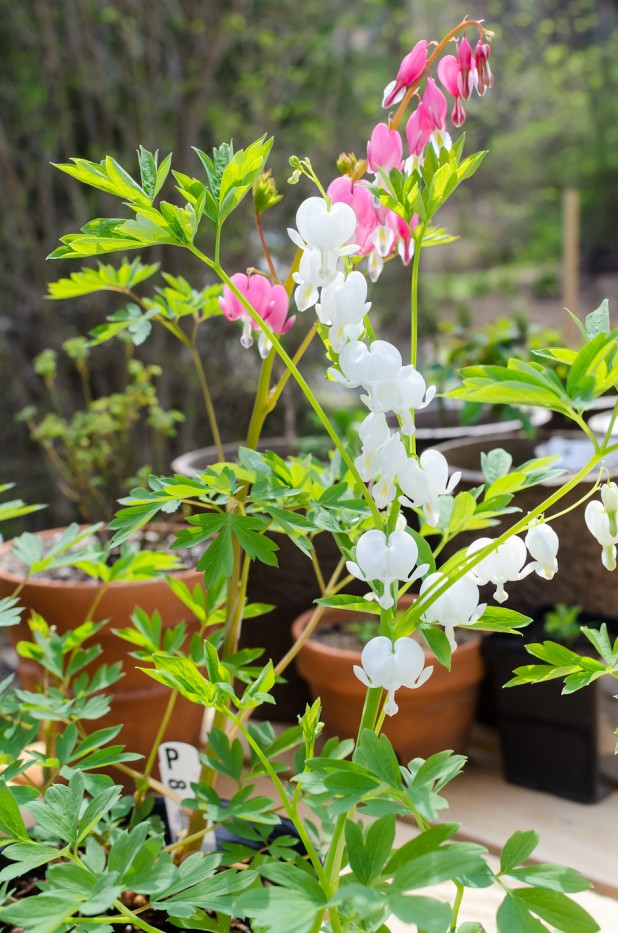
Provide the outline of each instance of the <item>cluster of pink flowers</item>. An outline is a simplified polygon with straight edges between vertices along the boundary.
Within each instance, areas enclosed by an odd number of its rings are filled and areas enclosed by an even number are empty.
[[[426,147],[430,144],[438,156],[442,149],[450,150],[452,143],[447,127],[448,100],[432,76],[428,76],[419,102],[409,118],[405,130],[410,156],[404,161],[403,141],[399,132],[386,123],[380,123],[374,128],[367,147],[367,166],[378,185],[382,183],[382,176],[394,169],[410,172],[422,166]],[[405,264],[410,263],[414,250],[413,232],[419,221],[415,214],[409,224],[400,215],[378,204],[363,181],[355,181],[348,174],[334,180],[326,190],[333,202],[348,204],[354,211],[357,221],[353,240],[358,249],[357,255],[368,257],[368,269],[371,280],[376,281],[381,272],[386,258],[397,252]],[[463,103],[474,88],[481,95],[494,83],[489,64],[490,46],[480,38],[473,54],[469,41],[464,36],[458,44],[456,55],[446,55],[439,61],[437,69],[438,78],[446,90],[456,101],[450,118],[457,128],[466,120]],[[422,39],[402,61],[395,79],[384,90],[383,106],[387,108],[401,101],[409,88],[417,84],[427,70],[428,42]]]
[[[352,210],[357,223],[344,248],[334,251],[322,244],[319,249],[314,247],[310,225],[302,225],[306,241],[293,230],[291,236],[304,253],[299,268],[294,274],[297,307],[303,311],[317,303],[320,289],[331,284],[342,266],[342,256],[352,254],[367,258],[368,274],[374,283],[381,273],[386,259],[398,254],[406,266],[414,255],[414,231],[420,219],[414,214],[408,223],[402,216],[380,204],[369,189],[368,183],[346,174],[333,180],[326,191],[333,205],[345,205]],[[431,145],[437,155],[444,149],[448,151],[452,144],[447,128],[447,98],[432,76],[428,75],[422,92],[405,128],[409,156],[404,159],[403,139],[395,126],[382,122],[376,125],[367,146],[367,169],[374,177],[374,185],[384,185],[384,176],[394,169],[408,174],[422,167],[427,147]],[[465,35],[457,44],[456,54],[444,55],[437,64],[437,78],[455,101],[451,116],[452,123],[458,128],[465,120],[463,101],[468,100],[473,89],[481,95],[494,83],[489,64],[490,47],[482,35],[474,51]],[[232,282],[275,333],[284,334],[296,320],[287,317],[289,300],[282,285],[273,285],[263,276],[238,273],[232,277]],[[384,90],[383,105],[386,109],[402,101],[409,89],[415,89],[428,70],[428,41],[420,40],[402,61],[395,79]],[[237,296],[226,286],[220,305],[227,319],[243,321],[242,345],[249,348],[253,343],[252,332],[257,326]],[[335,222],[336,214],[329,215],[326,203],[317,222],[319,240],[326,220]],[[260,353],[265,356],[270,348],[269,341],[262,336],[259,342]],[[341,326],[349,329],[355,323],[347,320]]]

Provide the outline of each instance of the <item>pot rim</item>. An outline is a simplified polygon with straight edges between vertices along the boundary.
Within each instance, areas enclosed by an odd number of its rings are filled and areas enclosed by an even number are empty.
[[[32,587],[58,590],[81,589],[100,587],[106,585],[97,579],[77,580],[58,580],[46,577],[43,571],[28,578],[25,587]],[[182,581],[190,580],[196,577],[202,578],[203,574],[195,569],[187,568],[188,569],[170,570],[164,575],[130,581],[112,581],[107,587],[116,590],[132,588],[145,585],[162,584],[167,588],[165,577],[169,575]],[[4,580],[17,586],[24,581],[24,575],[6,570],[0,566],[0,579]],[[42,538],[46,538],[64,531],[67,526],[48,529],[33,533]],[[12,547],[15,538],[0,543],[0,557]],[[150,527],[157,527],[156,523]],[[159,523],[158,527],[163,527]],[[79,526],[85,528],[89,526]]]
[[[318,656],[338,657],[343,662],[360,665],[361,661],[361,649],[355,651],[326,645],[310,637],[303,645],[300,650],[314,653]],[[468,629],[470,637],[458,645],[457,652],[458,657],[470,653],[474,653],[478,650],[478,646],[483,640],[484,633]],[[306,627],[315,610],[309,609],[295,619],[291,628],[293,639],[297,640]],[[362,610],[340,610],[335,607],[326,607],[326,611],[318,624],[318,628],[323,627],[323,623],[329,622],[333,615],[342,613],[351,617],[357,611],[359,615],[363,615]],[[425,644],[421,643],[426,657],[438,663],[436,657]],[[403,598],[411,603],[416,597],[409,595]]]

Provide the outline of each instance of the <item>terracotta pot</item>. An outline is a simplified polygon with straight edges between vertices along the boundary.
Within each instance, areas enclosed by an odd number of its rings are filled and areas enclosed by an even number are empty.
[[[478,691],[484,670],[481,654],[481,636],[471,635],[457,649],[452,658],[452,671],[448,671],[438,663],[430,652],[426,650],[427,663],[434,665],[434,671],[428,681],[418,689],[400,688],[395,695],[399,711],[394,717],[386,717],[383,730],[391,742],[401,762],[406,764],[414,757],[426,757],[446,749],[461,752],[465,751],[475,711]],[[367,689],[354,674],[352,666],[361,664],[361,651],[336,649],[311,638],[302,647],[296,659],[297,669],[308,682],[313,699],[321,698],[323,710],[322,717],[328,732],[341,738],[356,737]],[[363,614],[327,608],[320,621],[319,628],[362,618]],[[292,627],[292,639],[298,639],[313,615],[313,608],[297,618]]]
[[[93,621],[108,620],[108,624],[94,637],[93,642],[100,644],[103,650],[99,658],[90,666],[90,671],[104,663],[123,662],[124,675],[111,689],[112,701],[110,713],[92,723],[92,731],[112,725],[124,725],[116,741],[125,745],[127,750],[147,756],[169,698],[169,690],[137,669],[139,662],[128,656],[133,646],[113,634],[112,629],[130,627],[132,611],[138,606],[150,615],[156,610],[160,613],[164,631],[185,619],[189,633],[198,629],[197,620],[188,616],[188,611],[162,578],[128,583],[115,582],[110,585],[91,615],[90,609],[100,589],[96,582],[72,582],[47,579],[35,575],[21,590],[20,601],[28,610],[37,612],[62,635],[91,617]],[[164,741],[175,740],[198,745],[203,721],[203,708],[178,696],[173,716],[164,736]],[[41,682],[41,668],[31,660],[19,658],[19,673],[22,684],[27,690],[34,690]],[[24,578],[0,568],[0,598],[11,595]],[[25,612],[20,623],[7,629],[14,646],[21,640],[30,640],[30,631],[27,622],[29,612]],[[202,574],[191,569],[173,573],[191,589],[202,581]],[[0,556],[12,547],[12,540],[0,545]],[[43,538],[58,534],[61,528],[40,533]],[[119,772],[114,772],[114,778],[119,780]],[[134,764],[139,771],[141,762]]]

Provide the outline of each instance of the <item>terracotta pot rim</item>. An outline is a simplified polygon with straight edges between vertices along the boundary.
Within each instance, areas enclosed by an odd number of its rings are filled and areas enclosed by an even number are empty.
[[[361,650],[355,651],[326,645],[310,637],[304,644],[302,650],[311,652],[318,656],[326,657],[326,656],[339,658],[343,662],[360,665],[361,655]],[[478,649],[478,645],[483,639],[483,633],[471,631],[470,638],[458,645],[456,655],[460,658],[469,653],[475,653]],[[292,625],[292,634],[295,641],[301,635],[315,610],[311,609],[306,611],[296,618]],[[339,610],[334,607],[328,607],[329,615],[343,613],[351,617],[354,613],[349,610]],[[423,647],[426,657],[435,661],[435,656],[424,644]],[[324,615],[318,624],[318,628],[328,619]],[[411,603],[414,597],[409,597]]]
[[[75,581],[65,580],[56,580],[46,576],[44,571],[28,578],[26,586],[31,587],[48,588],[66,591],[70,589],[88,589],[102,586],[101,581],[93,579]],[[142,585],[162,584],[166,586],[165,576],[169,575],[182,581],[198,576],[202,578],[202,573],[190,568],[178,570],[170,570],[167,574],[133,581],[113,581],[108,585],[115,590],[129,589]],[[0,568],[0,579],[4,580],[17,586],[24,581],[24,575]],[[34,534],[44,539],[65,530],[66,526],[43,530]],[[0,543],[0,556],[11,548],[15,539],[11,539]]]

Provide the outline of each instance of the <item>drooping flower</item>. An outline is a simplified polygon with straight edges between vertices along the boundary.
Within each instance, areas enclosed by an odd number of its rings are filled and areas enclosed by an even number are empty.
[[[535,568],[533,563],[524,568],[527,555],[526,544],[517,535],[513,535],[500,545],[490,554],[473,567],[470,573],[477,583],[481,586],[491,582],[497,586],[493,597],[501,604],[509,597],[504,588],[505,583],[517,581],[524,577]],[[486,538],[481,538],[471,544],[467,551],[468,556],[478,552],[488,545],[495,543],[494,539]]]
[[[468,577],[463,577],[451,584],[447,590],[437,597],[422,615],[423,621],[443,625],[452,650],[456,650],[457,644],[454,635],[455,626],[473,625],[483,614],[486,608],[486,604],[479,604],[479,589],[474,580]],[[421,598],[433,589],[438,587],[448,579],[445,574],[435,572],[426,577],[420,587],[420,594]]]
[[[427,48],[428,44],[426,40],[419,40],[409,54],[405,56],[401,63],[395,80],[389,83],[385,89],[382,106],[386,109],[403,99],[406,89],[420,78],[425,68],[427,60]]]
[[[376,599],[382,608],[387,609],[395,605],[391,586],[398,581],[412,582],[426,572],[428,565],[421,565],[415,570],[416,562],[418,558],[418,548],[412,536],[402,530],[394,530],[388,538],[383,531],[373,529],[362,534],[355,548],[356,562],[348,561],[346,565],[349,573],[359,579],[372,584],[383,584],[383,595],[367,597]]]
[[[369,250],[368,242],[378,222],[372,194],[364,185],[354,181],[347,175],[338,177],[331,182],[327,189],[327,194],[332,198],[333,204],[345,204],[353,210],[356,220],[356,225],[353,235],[353,240],[357,247],[357,252],[363,253]]]
[[[297,285],[295,292],[295,299],[298,309],[302,312],[315,305],[319,298],[319,289],[329,284],[338,275],[338,265],[340,258],[338,251],[331,251],[325,255],[318,250],[304,250],[301,257],[298,271],[293,274],[293,278]]]
[[[370,394],[360,397],[370,410],[384,411],[384,407],[376,406],[375,397],[377,386],[382,383],[391,381],[394,375],[402,369],[402,358],[398,349],[386,341],[376,340],[369,347],[361,341],[350,341],[343,348],[339,356],[339,365],[341,372],[333,368],[329,368],[329,374],[348,388],[363,387]]]
[[[407,122],[406,127],[406,134],[411,156],[420,157],[431,137],[433,131],[432,122],[422,101],[412,113]]]
[[[350,241],[356,229],[356,217],[352,208],[347,204],[341,202],[329,204],[321,197],[310,197],[301,203],[296,214],[297,229],[288,228],[288,234],[294,243],[302,250],[318,250],[321,257],[319,275],[326,276],[332,271],[340,257],[358,252],[358,245]]]
[[[460,73],[460,69],[458,59],[452,55],[447,55],[442,58],[438,64],[438,76],[445,89],[455,98],[455,102],[451,116],[452,122],[456,127],[460,127],[465,121],[465,111],[461,100]]]
[[[402,637],[393,642],[386,636],[376,636],[365,645],[361,655],[361,666],[354,665],[354,673],[362,683],[369,687],[381,687],[387,691],[387,697],[383,711],[391,717],[399,710],[394,698],[395,692],[403,686],[413,689],[419,687],[428,680],[433,670],[433,666],[425,667],[425,654],[420,644],[410,637]]]
[[[585,512],[585,520],[587,527],[602,547],[602,563],[610,571],[616,569],[616,544],[618,544],[618,486],[612,482],[601,487],[601,495],[602,501],[594,500],[588,503]]]
[[[537,574],[547,580],[551,580],[558,570],[557,554],[559,545],[559,539],[554,529],[547,523],[537,521],[530,526],[525,539],[525,543],[529,553],[536,563],[534,569]]]
[[[477,72],[477,91],[480,96],[484,96],[485,90],[492,87],[494,79],[489,64],[489,59],[491,52],[491,48],[488,43],[484,43],[482,39],[479,39],[475,50],[475,61]]]
[[[316,312],[321,322],[329,326],[329,340],[335,352],[339,353],[348,341],[357,340],[364,330],[364,318],[371,306],[371,302],[366,302],[367,292],[367,279],[358,271],[352,271],[346,278],[340,272],[331,283],[322,289],[321,302],[316,305]]]
[[[443,454],[436,450],[429,449],[421,453],[419,460],[412,458],[408,459],[405,465],[398,475],[398,483],[404,495],[399,499],[403,504],[416,508],[422,508],[428,523],[433,526],[437,525],[439,518],[440,497],[451,493],[461,478],[461,472],[454,472],[449,480],[447,461]]]
[[[397,493],[395,482],[398,473],[407,460],[407,454],[399,432],[394,432],[380,448],[376,453],[375,462],[375,473],[379,478],[374,484],[371,491],[374,501],[379,509],[384,509],[394,501]]]
[[[431,123],[432,129],[430,140],[435,152],[439,155],[441,149],[451,150],[452,140],[446,129],[447,100],[432,78],[428,78],[427,85],[422,100],[425,111]]]
[[[461,95],[464,100],[468,100],[472,91],[476,84],[476,62],[472,55],[472,49],[467,38],[464,36],[459,44],[457,54],[457,58],[459,69],[459,74],[458,83]]]
[[[356,459],[355,464],[363,481],[367,482],[373,479],[378,473],[378,452],[390,437],[391,433],[384,414],[371,412],[363,421],[359,427],[359,435],[362,446],[362,454]]]
[[[400,416],[402,433],[407,436],[411,436],[414,432],[414,423],[410,411],[424,408],[430,404],[436,393],[436,386],[427,387],[423,377],[412,365],[403,366],[392,380],[383,382],[377,386],[374,397],[378,406],[374,410],[392,411]]]
[[[252,306],[257,313],[276,334],[284,334],[294,325],[295,317],[287,318],[289,299],[285,288],[280,285],[272,285],[265,276],[258,274],[248,276],[243,273],[236,273],[230,278],[233,284]],[[259,325],[251,317],[239,298],[234,293],[229,286],[225,285],[219,303],[225,317],[229,320],[243,320],[242,347],[248,348],[253,345],[252,330],[259,330]],[[260,354],[265,359],[270,349],[270,341],[262,331],[258,343]]]
[[[381,169],[388,174],[392,168],[400,169],[402,165],[403,146],[400,134],[397,130],[390,130],[387,124],[379,122],[374,129],[367,145],[367,157],[369,170],[375,174]]]

